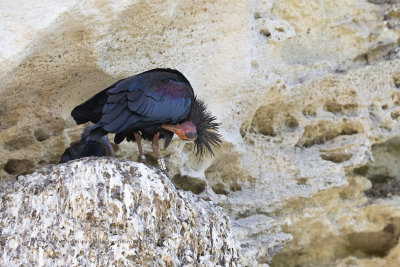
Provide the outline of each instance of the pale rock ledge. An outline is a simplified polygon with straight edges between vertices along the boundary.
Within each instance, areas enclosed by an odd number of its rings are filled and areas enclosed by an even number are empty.
[[[178,190],[168,178],[157,171],[137,163],[107,158],[88,158],[60,165],[54,165],[43,168],[30,175],[20,177],[16,183],[0,183],[0,266],[7,266],[43,266],[118,266],[122,265],[141,266],[237,266],[238,250],[231,235],[229,220],[220,208],[189,193]]]

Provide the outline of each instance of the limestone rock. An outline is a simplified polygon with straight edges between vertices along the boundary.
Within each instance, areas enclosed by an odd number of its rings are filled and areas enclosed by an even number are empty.
[[[112,266],[120,265],[153,266],[237,266],[238,254],[235,242],[232,238],[229,221],[222,209],[191,194],[176,189],[168,178],[142,164],[105,158],[88,158],[83,160],[60,165],[43,168],[30,175],[22,176],[14,183],[1,183],[0,188],[0,234],[1,250],[0,265],[4,266],[21,265],[37,266],[41,265]]]
[[[17,175],[58,161],[64,149],[79,138],[82,127],[76,125],[69,115],[72,108],[94,94],[120,79],[156,67],[178,68],[190,81],[198,97],[205,101],[221,123],[221,134],[225,142],[214,158],[197,159],[193,154],[193,145],[174,139],[163,155],[170,155],[169,174],[177,185],[221,206],[230,218],[233,232],[241,246],[241,264],[249,266],[264,265],[315,266],[317,262],[366,266],[375,264],[400,265],[400,260],[396,263],[399,246],[390,246],[379,252],[362,244],[366,233],[373,233],[376,243],[380,240],[392,241],[397,238],[397,218],[398,170],[395,153],[384,156],[393,139],[400,135],[400,24],[398,0],[342,0],[222,1],[204,0],[194,1],[160,0],[115,1],[44,0],[0,3],[0,36],[4,37],[0,45],[0,180],[15,180]],[[134,144],[122,142],[116,157],[136,161],[139,154]],[[151,154],[150,143],[143,143],[146,153]],[[19,163],[10,168],[9,161]],[[383,149],[375,150],[381,144]]]

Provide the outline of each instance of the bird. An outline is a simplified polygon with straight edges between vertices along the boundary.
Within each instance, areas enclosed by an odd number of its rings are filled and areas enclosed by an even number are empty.
[[[107,136],[106,135],[96,140],[86,140],[93,126],[94,125],[89,125],[85,127],[84,133],[83,131],[80,141],[73,144],[65,150],[60,160],[59,164],[69,162],[67,161],[78,159],[85,157],[94,156],[100,157],[109,155],[115,157],[115,154],[111,144]]]
[[[205,103],[196,96],[190,83],[182,73],[175,69],[163,68],[156,68],[118,81],[93,96],[72,110],[71,115],[78,125],[90,122],[95,124],[85,140],[97,140],[110,133],[115,133],[114,142],[119,145],[123,140],[136,141],[142,163],[147,161],[141,143],[142,139],[151,140],[153,149],[159,168],[162,172],[167,173],[164,158],[160,156],[158,141],[165,138],[164,148],[167,148],[175,133],[181,140],[194,142],[194,149],[199,160],[206,154],[214,156],[213,147],[219,148],[222,142],[221,137],[218,131],[220,124],[216,121],[216,117],[209,112]]]

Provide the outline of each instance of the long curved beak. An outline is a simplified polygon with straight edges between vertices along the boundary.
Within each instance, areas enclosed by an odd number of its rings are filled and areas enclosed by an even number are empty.
[[[102,143],[106,148],[106,149],[108,152],[110,156],[115,157],[115,153],[113,149],[112,145],[109,140],[106,134],[105,136],[104,136],[99,139],[100,143]]]
[[[164,124],[161,126],[164,130],[165,129],[172,132],[176,133],[177,127],[174,125]]]

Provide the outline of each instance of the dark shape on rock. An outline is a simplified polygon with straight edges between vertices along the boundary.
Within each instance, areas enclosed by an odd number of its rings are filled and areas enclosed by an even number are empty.
[[[99,156],[97,157],[105,156],[109,155],[115,157],[115,154],[111,145],[106,135],[96,140],[86,140],[90,132],[94,125],[91,125],[86,127],[81,137],[80,141],[72,145],[64,151],[64,152],[59,163],[64,163],[73,160],[85,157],[94,156]]]
[[[110,133],[115,133],[114,143],[119,144],[124,140],[137,142],[141,159],[145,162],[145,158],[141,144],[141,139],[152,140],[152,147],[161,170],[166,172],[165,164],[158,151],[158,142],[160,138],[165,140],[165,148],[169,144],[175,132],[181,140],[195,141],[195,147],[198,157],[203,156],[206,151],[213,156],[212,146],[219,147],[221,141],[220,136],[217,132],[219,124],[215,122],[215,118],[206,109],[206,105],[196,97],[188,80],[179,71],[170,69],[153,69],[137,75],[118,81],[80,105],[74,108],[71,113],[77,124],[82,124],[90,121],[95,124],[86,140],[96,140]]]

